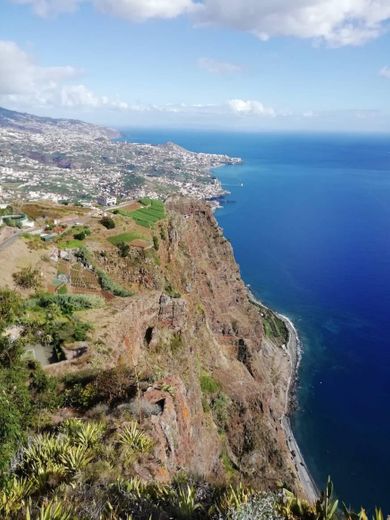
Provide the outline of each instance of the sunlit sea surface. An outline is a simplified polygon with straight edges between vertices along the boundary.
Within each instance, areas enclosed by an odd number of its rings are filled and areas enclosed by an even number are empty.
[[[232,243],[244,279],[260,299],[273,308],[291,317],[298,328],[304,347],[298,391],[299,408],[293,418],[293,428],[311,472],[320,487],[331,474],[339,497],[356,507],[380,505],[390,514],[390,186],[390,136],[369,135],[244,134],[180,131],[132,130],[125,131],[129,140],[153,143],[172,141],[194,151],[225,153],[243,158],[243,165],[218,168],[214,173],[231,193],[215,215]]]

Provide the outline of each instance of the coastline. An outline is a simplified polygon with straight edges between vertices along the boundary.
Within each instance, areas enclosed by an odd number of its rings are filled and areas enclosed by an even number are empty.
[[[291,320],[288,317],[269,309],[277,315],[285,324],[288,331],[288,340],[285,351],[289,358],[291,367],[289,381],[286,390],[285,408],[284,413],[280,420],[281,425],[285,433],[287,445],[290,452],[302,487],[306,498],[310,502],[314,503],[319,497],[319,491],[312,476],[306,464],[299,446],[292,430],[290,418],[290,407],[291,397],[294,390],[294,386],[296,382],[298,370],[301,358],[301,342],[296,328]],[[249,300],[254,304],[263,308],[270,309],[253,295],[248,287],[248,292]]]

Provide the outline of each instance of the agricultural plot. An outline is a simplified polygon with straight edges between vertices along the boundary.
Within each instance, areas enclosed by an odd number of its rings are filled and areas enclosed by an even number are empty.
[[[74,265],[71,269],[70,276],[71,280],[71,284],[74,289],[86,289],[98,291],[100,287],[96,274],[88,270],[83,267],[78,265]]]
[[[146,240],[141,234],[136,232],[137,231],[131,231],[129,232],[121,233],[121,234],[113,236],[108,238],[109,242],[116,246],[121,243],[129,243],[137,239],[141,239]]]
[[[159,221],[163,219],[166,215],[164,203],[159,200],[149,199],[145,198],[140,200],[140,202],[144,207],[131,212],[123,210],[118,210],[119,214],[127,217],[131,217],[137,224],[147,228],[151,228]]]

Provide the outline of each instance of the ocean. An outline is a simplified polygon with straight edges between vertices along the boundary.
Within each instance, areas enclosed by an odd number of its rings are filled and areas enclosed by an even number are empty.
[[[390,136],[376,135],[318,134],[247,134],[166,130],[132,130],[125,131],[129,140],[154,143],[173,141],[193,151],[225,153],[243,158],[244,164],[216,169],[215,174],[230,193],[215,215],[231,242],[244,279],[256,296],[272,308],[290,317],[298,329],[303,345],[303,354],[297,391],[298,407],[292,418],[293,429],[309,468],[318,486],[323,486],[329,474],[333,479],[337,495],[347,504],[369,508],[379,505],[390,514],[390,340],[388,336],[390,323]]]

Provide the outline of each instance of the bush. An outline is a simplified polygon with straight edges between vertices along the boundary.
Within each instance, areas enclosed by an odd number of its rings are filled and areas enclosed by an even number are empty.
[[[76,241],[77,240],[83,241],[86,237],[86,234],[83,230],[82,232],[77,233],[73,235],[73,237]]]
[[[220,389],[220,384],[209,374],[205,372],[200,376],[200,384],[202,392],[202,393],[209,394],[213,394],[219,391]]]
[[[104,300],[101,297],[85,295],[51,294],[42,294],[30,301],[30,305],[36,305],[43,308],[49,307],[52,305],[57,305],[60,309],[62,313],[69,315],[73,314],[75,312],[100,307],[104,304]]]
[[[117,246],[121,257],[127,257],[129,253],[130,249],[130,246],[124,242],[120,242]]]
[[[114,221],[111,217],[105,216],[100,220],[100,224],[101,224],[108,229],[112,229],[116,226]]]
[[[23,310],[23,303],[21,297],[16,292],[9,289],[0,289],[0,330],[12,323],[22,314]]]
[[[30,289],[39,287],[40,283],[40,274],[38,270],[33,268],[31,266],[22,268],[19,272],[12,274],[16,284],[25,289]]]
[[[129,297],[133,295],[133,293],[123,288],[111,280],[111,278],[103,271],[99,269],[95,269],[95,271],[98,276],[99,282],[102,288],[103,289],[113,293],[115,295],[121,297]]]

